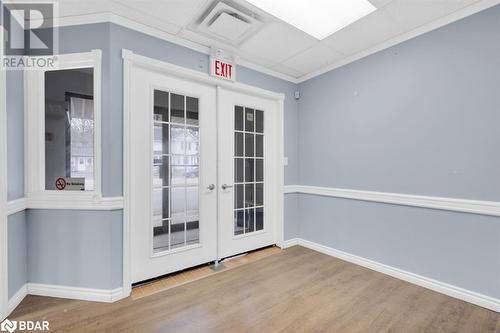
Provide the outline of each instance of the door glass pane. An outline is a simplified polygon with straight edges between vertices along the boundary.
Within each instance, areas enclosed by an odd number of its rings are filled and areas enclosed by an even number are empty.
[[[171,94],[171,109],[170,122],[172,123],[176,123],[185,124],[184,118],[185,118],[184,112],[185,104],[185,97],[181,95],[173,94]]]
[[[154,95],[154,120],[157,121],[161,121],[168,122],[169,112],[169,94],[166,92],[160,91],[156,91]]]
[[[197,98],[190,97],[186,97],[186,123],[187,125],[191,125],[198,126],[199,125],[198,100]]]
[[[254,157],[254,141],[255,135],[251,134],[245,133],[245,156],[248,157]]]
[[[254,110],[249,108],[245,108],[245,131],[248,132],[254,132]]]
[[[247,159],[249,158],[245,159],[245,171],[244,169],[245,175],[245,182],[253,182],[254,180],[254,170],[255,160],[253,159]]]
[[[177,219],[175,218],[170,221],[171,225],[171,234],[170,249],[180,248],[181,247],[185,246],[186,238],[186,223],[184,219]]]
[[[264,166],[263,159],[257,159],[256,162],[256,180],[257,182],[261,182],[264,181],[264,172],[263,170]]]
[[[253,209],[249,209],[245,210],[245,233],[255,232],[255,223],[254,216],[255,210]]]
[[[244,130],[244,117],[243,108],[238,106],[237,106],[235,108],[235,130],[242,131]]]
[[[264,112],[259,110],[255,110],[255,126],[256,130],[254,130],[258,133],[263,133],[264,131]]]
[[[255,216],[256,220],[256,230],[263,230],[264,224],[264,209],[262,208],[258,208],[257,207]]]
[[[156,188],[164,186],[168,186],[169,159],[168,156],[154,156],[153,169],[153,187]]]
[[[153,191],[152,196],[153,222],[153,252],[157,253],[199,243],[199,153],[199,99],[192,97],[155,90],[154,95],[153,124]]]
[[[234,173],[235,176],[234,183],[242,183],[243,181],[243,170],[244,160],[241,158],[235,158]]]
[[[234,212],[234,234],[236,235],[240,235],[244,233],[244,210],[238,210]]]
[[[255,138],[255,156],[258,157],[263,157],[264,149],[264,139],[263,135],[256,135]]]
[[[235,156],[243,156],[244,154],[244,137],[243,133],[237,133],[239,132],[235,133]]]
[[[235,122],[234,125],[234,138],[235,146],[234,169],[234,236],[250,233],[264,229],[264,181],[263,177],[264,169],[264,112],[250,108],[241,106],[235,106],[234,111]]]

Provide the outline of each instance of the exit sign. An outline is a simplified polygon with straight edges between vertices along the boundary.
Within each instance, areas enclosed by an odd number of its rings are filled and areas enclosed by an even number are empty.
[[[235,81],[236,68],[235,64],[234,57],[228,54],[221,50],[212,49],[210,60],[210,75],[226,80]]]

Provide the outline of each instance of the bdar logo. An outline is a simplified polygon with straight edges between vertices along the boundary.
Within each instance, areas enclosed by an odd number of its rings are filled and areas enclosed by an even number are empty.
[[[11,321],[8,319],[6,319],[1,323],[0,328],[2,330],[0,331],[13,333],[17,328],[17,322],[15,321]]]

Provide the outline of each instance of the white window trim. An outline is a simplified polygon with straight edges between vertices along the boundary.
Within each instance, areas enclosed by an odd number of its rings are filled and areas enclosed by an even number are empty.
[[[94,71],[94,161],[94,191],[57,191],[45,189],[45,113],[44,84],[45,70],[25,71],[25,139],[25,191],[30,205],[41,208],[69,208],[76,203],[83,202],[88,206],[102,201],[102,176],[101,131],[101,121],[102,67],[101,63],[102,55],[101,50],[93,50],[89,52],[58,55],[58,70],[93,67]]]

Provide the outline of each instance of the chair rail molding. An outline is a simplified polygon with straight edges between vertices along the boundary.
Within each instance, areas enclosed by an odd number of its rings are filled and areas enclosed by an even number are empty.
[[[298,185],[288,185],[284,187],[284,194],[295,193],[358,200],[382,203],[443,210],[493,216],[500,216],[500,202],[463,199],[404,194],[370,191],[348,189],[325,187]]]

